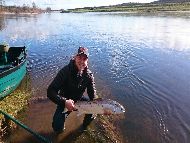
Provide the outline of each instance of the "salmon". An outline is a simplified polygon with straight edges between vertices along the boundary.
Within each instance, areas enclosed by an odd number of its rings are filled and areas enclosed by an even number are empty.
[[[114,114],[112,115],[119,114],[125,112],[125,108],[120,104],[117,102],[110,99],[96,98],[98,99],[95,99],[91,101],[80,101],[74,104],[76,109],[77,109],[77,116],[79,116],[83,114],[91,114],[95,115],[100,114],[111,114],[109,115]],[[64,110],[63,113],[67,112],[67,110]]]

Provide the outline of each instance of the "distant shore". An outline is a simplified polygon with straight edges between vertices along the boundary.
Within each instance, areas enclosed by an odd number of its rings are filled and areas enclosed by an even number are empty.
[[[160,12],[171,13],[175,12],[180,13],[190,13],[190,11],[109,11],[112,12],[121,12],[136,13],[151,13]],[[5,12],[1,14],[9,15],[10,13],[10,15],[13,14],[25,14],[29,15],[33,14],[31,15],[42,14],[40,13],[13,13]],[[61,12],[55,11],[49,13],[85,13],[81,11],[82,12],[63,12],[59,11]]]
[[[190,11],[107,11],[110,12],[121,12],[136,13],[151,13],[160,12],[171,13],[175,12],[180,13],[190,13]],[[11,15],[12,14],[25,14],[29,15],[33,14],[31,15],[42,14],[40,13],[17,13],[16,13],[5,12],[0,14],[10,15],[9,14]],[[57,11],[53,11],[49,13],[85,13],[82,11],[78,12],[80,11],[76,12],[72,11],[73,12],[65,12]],[[87,12],[89,11],[84,11]]]
[[[3,14],[41,14],[39,13],[17,13],[5,12],[0,13]]]
[[[190,11],[106,11],[109,12],[114,12],[112,13],[117,12],[121,12],[126,13],[124,12],[129,13],[149,13],[162,12],[170,13],[174,12],[183,13],[190,13]],[[86,13],[84,12],[68,12],[71,13]],[[67,12],[60,12],[63,13],[69,13]],[[87,12],[88,12],[88,11],[87,10]]]
[[[108,6],[92,7],[77,8],[73,9],[69,9],[65,11],[61,11],[64,13],[65,12],[157,12],[161,11],[162,12],[166,12],[171,11],[169,12],[186,11],[190,11],[190,2],[180,2],[178,3],[125,3],[117,5]]]

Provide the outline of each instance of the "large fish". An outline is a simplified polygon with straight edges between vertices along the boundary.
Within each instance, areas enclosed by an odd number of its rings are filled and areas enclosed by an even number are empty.
[[[125,112],[125,110],[123,106],[117,102],[110,99],[96,98],[98,99],[95,99],[91,101],[80,101],[74,104],[76,109],[77,109],[77,116],[81,115],[82,114],[95,114],[92,116],[99,114],[119,114]],[[63,113],[64,113],[68,110],[64,110]]]

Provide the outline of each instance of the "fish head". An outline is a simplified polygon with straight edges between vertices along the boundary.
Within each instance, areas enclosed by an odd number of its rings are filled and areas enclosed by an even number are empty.
[[[115,103],[115,114],[119,114],[125,112],[125,108],[120,104],[119,103]]]

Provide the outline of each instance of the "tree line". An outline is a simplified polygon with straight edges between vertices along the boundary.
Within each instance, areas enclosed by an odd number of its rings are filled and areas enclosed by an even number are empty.
[[[160,2],[164,0],[163,0],[158,1],[149,3],[143,3],[133,2],[120,4],[107,6],[91,7],[78,8],[72,9],[68,9],[68,12],[121,12],[119,11],[124,12],[124,11],[131,12],[148,12],[165,11],[190,11],[190,0],[180,0],[180,2],[177,2],[177,0],[165,0],[164,2]],[[174,2],[166,2],[166,1],[176,1]],[[65,12],[64,10],[63,12]]]
[[[24,13],[38,13],[51,12],[51,8],[49,7],[46,8],[46,10],[41,10],[43,9],[38,8],[34,2],[33,1],[32,6],[24,4],[22,5],[24,6],[15,6],[17,5],[11,6],[6,6],[5,1],[1,0],[0,1],[0,13],[17,13],[15,14]]]
[[[152,3],[177,3],[186,2],[190,2],[190,0],[159,0]]]

